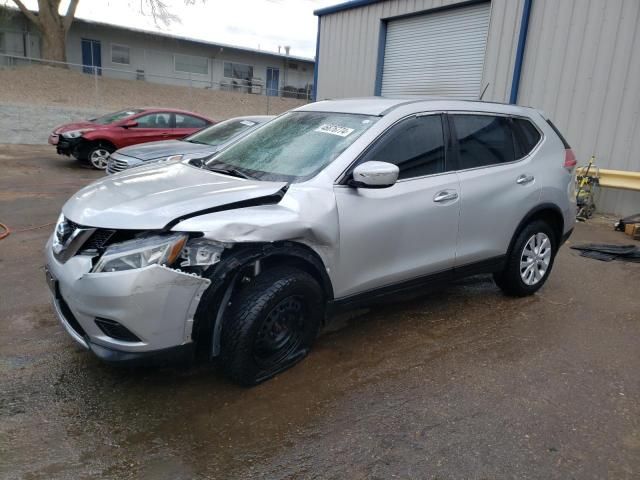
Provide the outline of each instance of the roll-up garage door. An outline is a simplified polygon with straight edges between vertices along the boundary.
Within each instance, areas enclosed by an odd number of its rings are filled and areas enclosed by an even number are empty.
[[[466,99],[476,99],[479,95],[490,15],[490,2],[395,20],[390,20],[387,25],[381,92],[382,96],[422,96],[426,95],[445,96]]]

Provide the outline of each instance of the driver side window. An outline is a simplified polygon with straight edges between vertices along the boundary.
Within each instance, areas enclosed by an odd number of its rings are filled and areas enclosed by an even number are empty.
[[[363,163],[367,161],[380,161],[394,164],[399,167],[399,179],[407,179],[445,172],[445,148],[442,115],[434,114],[435,115],[416,116],[403,120],[389,129],[373,146],[358,163]]]

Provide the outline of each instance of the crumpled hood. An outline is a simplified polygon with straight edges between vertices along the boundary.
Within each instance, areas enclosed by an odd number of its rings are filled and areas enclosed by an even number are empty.
[[[102,125],[91,122],[84,121],[86,122],[77,122],[60,125],[53,130],[53,134],[59,134],[71,131],[79,130],[84,129],[89,129],[96,130],[103,129],[111,127],[111,125]]]
[[[152,142],[126,147],[118,150],[118,153],[144,161],[153,160],[180,154],[185,155],[189,155],[196,154],[200,157],[204,157],[216,152],[218,147],[207,145],[193,143],[179,140],[167,140]]]
[[[188,165],[186,162],[171,162],[140,167],[101,179],[91,184],[74,194],[63,206],[63,215],[79,225],[116,229],[161,229],[173,220],[200,211],[275,194],[285,186],[286,182],[269,182],[244,179],[215,173]]]

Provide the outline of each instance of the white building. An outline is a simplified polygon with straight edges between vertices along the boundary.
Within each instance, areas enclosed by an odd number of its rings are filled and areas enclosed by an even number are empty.
[[[544,110],[564,134],[576,153],[580,164],[585,164],[593,153],[600,167],[631,171],[640,171],[640,0],[479,0],[354,0],[316,11],[319,23],[316,62],[317,99],[377,95],[440,95],[477,99],[484,92],[483,99],[533,106]],[[604,189],[598,203],[601,211],[629,214],[640,212],[640,192]]]
[[[71,26],[67,39],[67,62],[74,64],[76,69],[111,77],[207,88],[237,90],[250,93],[304,97],[311,94],[314,74],[314,60],[284,53],[277,53],[195,40],[77,19]],[[40,36],[38,30],[20,13],[4,8],[12,13],[0,18],[0,66],[29,63],[27,58],[41,58]]]

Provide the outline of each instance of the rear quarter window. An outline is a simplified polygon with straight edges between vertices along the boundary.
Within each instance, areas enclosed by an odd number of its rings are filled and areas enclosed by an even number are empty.
[[[529,154],[537,145],[541,139],[541,135],[537,128],[532,123],[532,122],[526,119],[514,118],[513,123],[515,136],[516,150],[516,158],[522,158]]]

